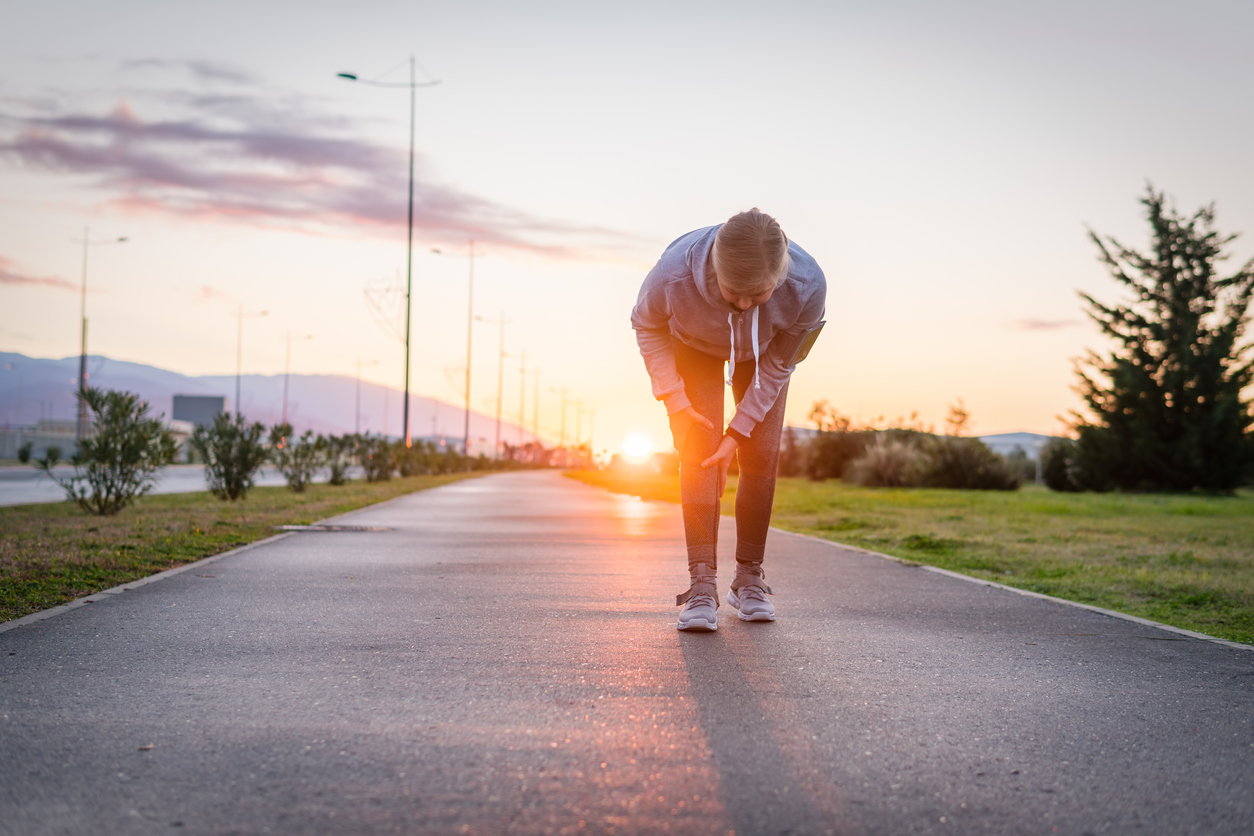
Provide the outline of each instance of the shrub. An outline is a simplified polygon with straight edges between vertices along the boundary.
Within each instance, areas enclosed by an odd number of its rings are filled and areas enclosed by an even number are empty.
[[[1065,492],[1076,492],[1085,490],[1085,480],[1076,443],[1070,439],[1056,438],[1047,443],[1041,452],[1041,464],[1043,481],[1051,490]]]
[[[261,422],[248,423],[240,414],[233,417],[220,413],[215,418],[212,427],[197,426],[189,443],[205,463],[205,475],[209,490],[220,499],[234,501],[243,497],[253,486],[256,473],[268,456],[269,451],[264,439],[265,429]]]
[[[322,450],[325,463],[329,469],[329,484],[337,486],[345,484],[347,480],[347,472],[353,462],[359,442],[359,436],[352,434],[339,435],[319,436],[317,442]]]
[[[363,468],[366,481],[370,482],[389,481],[395,466],[392,446],[384,437],[372,437],[367,434],[361,438],[357,450],[359,462]]]
[[[76,474],[65,480],[53,475],[52,468],[60,457],[60,449],[49,448],[45,458],[35,465],[66,490],[67,498],[88,512],[103,516],[116,514],[135,499],[152,489],[157,470],[173,461],[177,449],[174,438],[159,418],[148,418],[148,404],[132,393],[87,387],[77,394],[93,414],[93,431],[79,442],[79,450],[71,460]]]
[[[22,463],[29,463],[32,455],[33,445],[31,442],[26,442],[18,447],[18,460]]]
[[[825,400],[814,403],[810,415],[818,430],[805,446],[803,457],[806,475],[813,480],[823,480],[829,478],[844,478],[850,465],[864,455],[868,447],[873,441],[875,433],[869,430],[855,430],[850,419],[842,415]]]
[[[986,490],[1016,490],[1019,486],[1019,478],[1007,465],[1005,460],[994,452],[979,439],[950,436],[929,436],[921,442],[924,466],[918,482],[921,486],[942,488]]]
[[[1030,459],[1023,448],[1016,446],[1014,450],[1003,457],[1006,465],[1010,472],[1016,476],[1021,483],[1032,483],[1036,481],[1037,475],[1037,460]]]
[[[319,444],[312,430],[308,430],[297,438],[291,425],[285,423],[272,426],[270,432],[269,441],[271,450],[270,457],[287,482],[289,489],[295,492],[303,492],[310,483],[324,461],[323,445]]]
[[[906,487],[918,484],[919,471],[925,462],[916,446],[905,441],[890,438],[884,434],[879,434],[872,443],[867,446],[861,456],[849,464],[845,477],[855,484],[871,487]]]
[[[431,460],[434,452],[429,448],[428,443],[420,440],[412,442],[412,446],[406,447],[404,440],[398,440],[393,446],[393,457],[396,469],[401,477],[408,477],[426,474],[431,472]]]

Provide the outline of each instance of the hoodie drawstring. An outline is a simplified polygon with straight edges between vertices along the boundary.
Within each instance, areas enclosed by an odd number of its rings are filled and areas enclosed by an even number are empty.
[[[760,348],[758,343],[759,325],[759,314],[760,306],[753,307],[751,326],[751,337],[755,363],[754,388],[760,390]],[[736,338],[736,333],[734,325],[734,314],[728,313],[728,320],[731,346],[728,363],[728,376],[726,382],[729,386],[733,385],[733,381],[736,362],[735,358],[736,352],[735,342]]]

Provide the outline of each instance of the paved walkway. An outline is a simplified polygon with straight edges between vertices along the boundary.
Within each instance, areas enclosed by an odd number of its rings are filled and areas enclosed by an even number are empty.
[[[392,531],[295,534],[0,636],[0,832],[15,834],[112,833],[578,833],[769,834],[1250,833],[1254,828],[1254,654],[963,581],[790,535],[773,532],[767,555],[780,619],[776,624],[741,624],[725,605],[718,634],[686,635],[673,630],[673,596],[685,586],[680,516],[676,507],[611,495],[550,473],[521,473],[472,480],[401,498],[341,519]]]

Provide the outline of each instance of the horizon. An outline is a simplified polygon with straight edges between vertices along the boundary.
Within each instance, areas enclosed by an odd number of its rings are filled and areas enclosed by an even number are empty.
[[[1254,21],[1254,9],[1211,2],[1187,9],[1120,2],[1009,9],[978,3],[867,9],[794,2],[771,10],[702,3],[585,10],[554,2],[526,11],[498,3],[428,10],[382,1],[369,16],[317,5],[294,21],[281,3],[96,6],[76,0],[10,9],[6,25],[21,48],[0,58],[0,350],[42,358],[78,356],[81,235],[129,241],[88,252],[88,353],[197,376],[234,374],[239,305],[251,317],[243,323],[243,372],[282,376],[291,333],[291,373],[353,376],[401,391],[403,354],[396,332],[396,278],[404,275],[408,103],[403,91],[373,89],[335,76],[400,79],[411,52],[435,87],[417,91],[412,392],[464,408],[468,240],[475,239],[475,312],[489,320],[506,315],[503,416],[518,415],[520,367],[526,365],[523,424],[530,427],[539,366],[540,436],[556,436],[562,386],[611,452],[641,433],[659,450],[670,447],[665,412],[652,398],[627,317],[642,280],[669,241],[756,204],[820,262],[829,279],[827,330],[793,380],[786,421],[804,427],[812,404],[823,399],[859,423],[907,415],[940,427],[950,403],[965,402],[977,436],[1016,431],[1060,435],[1066,413],[1078,407],[1071,359],[1107,347],[1082,312],[1078,290],[1108,301],[1117,296],[1085,229],[1142,249],[1148,233],[1138,201],[1149,181],[1187,213],[1215,202],[1220,232],[1239,233],[1230,265],[1254,256],[1254,203],[1243,142],[1254,116],[1241,105],[1254,73],[1242,35]],[[496,411],[498,328],[485,321],[474,326],[472,410]],[[1185,104],[1150,130],[1116,114],[1157,113],[1165,101]],[[781,124],[781,130],[738,130],[753,105]]]

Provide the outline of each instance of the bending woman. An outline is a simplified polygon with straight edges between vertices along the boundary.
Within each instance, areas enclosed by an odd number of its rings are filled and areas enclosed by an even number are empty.
[[[733,216],[727,223],[690,232],[670,244],[644,281],[631,319],[656,398],[666,405],[675,448],[680,453],[681,495],[691,587],[676,599],[684,607],[677,624],[679,630],[716,630],[719,601],[716,584],[717,538],[721,498],[732,457],[739,454],[740,475],[736,498],[736,570],[728,600],[744,621],[774,621],[775,609],[765,596],[772,591],[764,583],[763,560],[770,519],[788,383],[795,366],[794,357],[805,336],[819,327],[825,310],[826,278],[814,259],[785,236],[777,221],[756,209]],[[732,388],[737,411],[723,433],[724,382]]]

